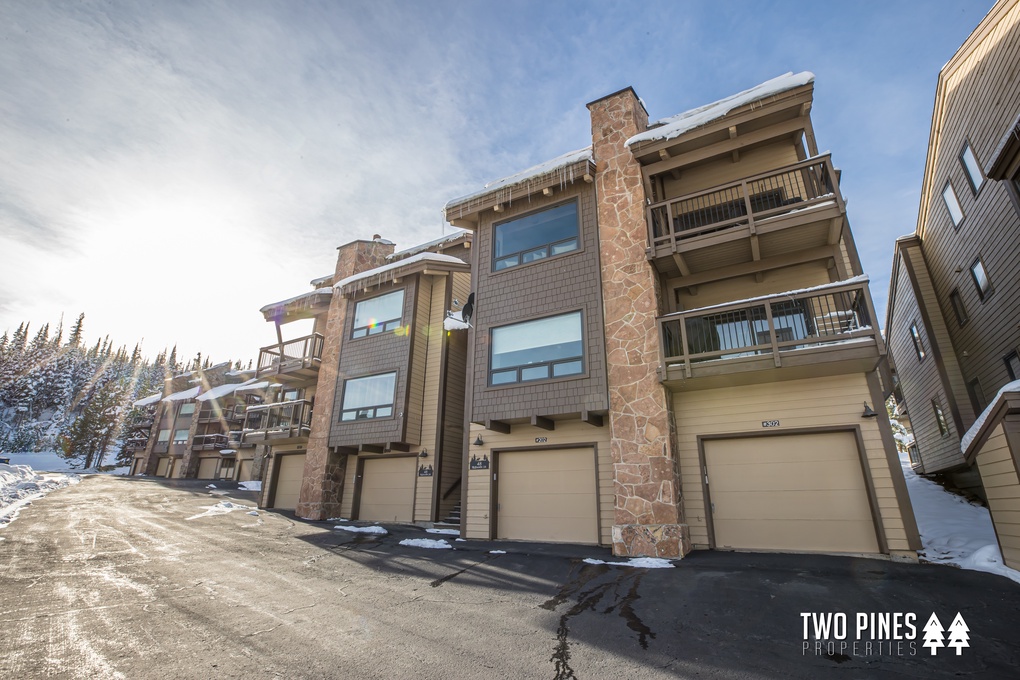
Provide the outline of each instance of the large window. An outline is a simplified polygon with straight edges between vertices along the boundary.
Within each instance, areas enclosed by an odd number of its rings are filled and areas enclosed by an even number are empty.
[[[959,158],[973,193],[976,195],[983,184],[984,178],[983,172],[969,143],[965,143],[964,147]]]
[[[970,269],[972,278],[980,298],[983,302],[993,291],[993,289],[982,261],[979,257],[972,265]]]
[[[187,429],[178,429],[174,431],[173,444],[182,444],[187,442],[189,430]]]
[[[579,231],[577,202],[572,202],[498,224],[494,227],[493,270],[497,271],[573,251],[579,249]]]
[[[396,373],[392,372],[353,379],[349,379],[345,383],[340,421],[350,421],[389,417],[393,415]]]
[[[400,289],[389,293],[358,302],[355,307],[354,327],[351,338],[358,338],[394,330],[401,326],[404,296],[404,290]]]
[[[181,404],[178,414],[180,416],[185,416],[192,415],[195,411],[196,404],[192,402]]]
[[[581,311],[525,322],[498,328],[492,330],[490,381],[491,385],[502,385],[574,375],[583,373],[583,340]]]
[[[956,194],[951,183],[947,182],[942,194],[945,204],[953,222],[954,226],[958,227],[965,217]]]
[[[165,443],[170,440],[171,430],[169,429],[160,429],[158,433],[157,442],[160,443]]]

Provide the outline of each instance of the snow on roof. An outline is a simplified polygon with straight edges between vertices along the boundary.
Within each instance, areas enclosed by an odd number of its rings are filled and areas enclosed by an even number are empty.
[[[625,142],[628,147],[643,142],[668,140],[679,136],[691,130],[723,117],[732,110],[807,84],[813,82],[815,77],[813,73],[805,71],[797,74],[789,72],[746,90],[714,102],[655,122],[653,128],[633,136]]]
[[[330,274],[316,278],[310,281],[310,285],[311,285],[315,288],[328,287],[332,282],[334,275],[335,274],[331,273]]]
[[[201,390],[201,386],[197,386],[190,389],[174,393],[162,399],[162,401],[166,402],[183,401],[193,399],[198,396]]]
[[[703,307],[665,315],[663,318],[668,318],[684,314],[688,315],[694,312],[701,312],[721,307],[727,307],[733,305],[749,304],[785,295],[789,296],[806,293],[825,290],[842,286],[868,282],[870,277],[866,274],[862,274],[854,277],[843,280],[811,287],[793,290],[774,294],[770,294]]]
[[[981,430],[986,420],[991,413],[997,406],[1003,394],[1009,392],[1020,392],[1020,380],[1016,380],[1008,383],[999,390],[995,398],[990,401],[988,405],[964,435],[961,441],[960,450],[966,455],[968,449]]]
[[[463,260],[452,256],[428,252],[423,252],[402,260],[394,262],[350,276],[339,281],[332,287],[337,288],[342,288],[351,283],[382,274],[388,271],[393,270],[419,262],[427,261],[445,263],[454,263],[460,265],[465,264]]]
[[[235,391],[236,393],[251,391],[269,388],[270,384],[268,380],[258,381],[259,382],[249,381],[238,386]]]
[[[274,309],[288,305],[297,302],[312,298],[319,295],[331,294],[331,288],[328,286],[315,289],[287,299],[266,305],[259,310],[263,314]]]
[[[132,405],[135,408],[139,408],[151,405],[159,402],[162,397],[162,393],[158,393],[145,397],[134,402]]]
[[[385,258],[390,261],[404,258],[456,240],[469,233],[465,230],[456,229],[453,233],[447,235],[389,255]]]
[[[464,196],[447,201],[446,207],[468,201],[485,195],[494,191],[561,170],[583,161],[593,161],[592,146],[572,151],[509,176],[488,183],[480,190]],[[574,181],[572,175],[568,181]],[[568,178],[562,178],[565,182]]]
[[[243,383],[230,383],[211,388],[196,398],[197,401],[207,401],[217,399],[231,394],[243,387],[255,382],[255,378]]]

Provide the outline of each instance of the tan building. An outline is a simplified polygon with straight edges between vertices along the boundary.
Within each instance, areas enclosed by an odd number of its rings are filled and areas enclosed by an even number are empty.
[[[472,325],[467,414],[471,445],[465,473],[463,534],[468,538],[513,538],[613,545],[614,554],[680,557],[693,548],[885,554],[913,558],[920,544],[888,420],[871,416],[883,403],[878,371],[887,356],[831,159],[818,153],[811,124],[812,74],[788,74],[716,103],[650,124],[644,107],[630,87],[589,104],[593,145],[487,186],[446,206],[447,220],[476,234],[472,266],[477,296]]]
[[[1020,93],[1015,80],[1020,63],[1020,1],[1002,0],[993,7],[939,74],[916,231],[896,242],[886,326],[899,378],[900,395],[907,407],[917,446],[910,458],[917,472],[946,475],[958,486],[987,498],[1006,562],[1016,567],[1020,560],[1020,515],[1015,511],[1020,497],[1015,419],[1016,391],[998,396],[1003,387],[1020,378],[1020,264],[1017,242],[1020,226]]]
[[[273,462],[268,471],[262,502],[265,506],[292,509],[303,518],[320,519],[341,516],[354,519],[405,522],[436,522],[448,517],[460,500],[463,417],[465,337],[443,330],[448,311],[465,302],[470,292],[470,234],[460,232],[395,254],[393,243],[377,238],[341,246],[334,275],[314,281],[315,291],[262,309],[267,318],[281,324],[304,317],[314,318],[313,335],[295,342],[301,349],[288,353],[286,340],[264,349],[259,374],[281,384],[280,398],[266,408],[267,414],[301,408],[302,418],[286,417],[288,433],[274,433],[267,426],[264,437],[273,447]]]

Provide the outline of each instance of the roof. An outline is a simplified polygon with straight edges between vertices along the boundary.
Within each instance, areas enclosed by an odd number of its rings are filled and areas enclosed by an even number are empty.
[[[333,273],[327,275],[319,277],[310,281],[310,285],[317,289],[323,287],[329,286],[332,282],[334,277]]]
[[[466,230],[457,229],[452,233],[407,249],[393,253],[387,256],[386,259],[392,261],[406,258],[410,256],[449,243],[451,243],[472,233]]]
[[[567,169],[578,163],[586,161],[594,163],[592,147],[588,146],[582,149],[572,151],[519,172],[485,184],[483,188],[470,194],[448,201],[444,209],[476,199],[501,189],[505,189],[560,171],[569,174]],[[572,176],[560,178],[562,182],[572,182],[576,179]],[[512,189],[510,193],[512,198]]]
[[[654,122],[650,125],[651,129],[633,136],[626,141],[627,147],[644,142],[661,141],[675,138],[691,130],[723,117],[731,111],[742,106],[755,103],[766,98],[813,82],[815,77],[813,73],[806,71],[795,74],[789,72],[751,88],[709,104]]]
[[[165,402],[184,401],[193,399],[198,396],[201,390],[200,385],[186,390],[174,393],[162,399]]]
[[[195,399],[200,402],[212,400],[227,396],[239,390],[240,388],[248,386],[256,381],[252,379],[242,383],[230,383],[211,388]]]
[[[314,304],[314,298],[321,296],[332,296],[332,290],[328,285],[284,300],[266,305],[258,310],[265,315],[277,309],[298,303],[303,303],[307,302],[309,305]]]
[[[977,452],[977,447],[973,447],[976,441],[980,445],[988,431],[996,425],[1006,411],[1010,409],[1010,401],[1014,402],[1011,410],[1015,413],[1017,404],[1015,403],[1020,397],[1020,379],[1008,383],[1000,388],[996,396],[979,416],[961,439],[960,448],[965,457],[969,458]]]
[[[416,269],[415,265],[431,263],[441,264],[446,266],[455,265],[462,267],[468,266],[462,259],[451,256],[428,252],[422,252],[411,257],[359,273],[341,280],[334,284],[334,288],[339,289],[343,292],[350,292],[343,290],[352,284],[373,279],[378,279],[368,285],[373,285],[397,276],[397,272],[404,269]],[[382,275],[390,273],[390,278]]]
[[[158,393],[145,397],[134,402],[132,405],[135,408],[139,408],[151,405],[159,402],[162,397],[162,393]]]

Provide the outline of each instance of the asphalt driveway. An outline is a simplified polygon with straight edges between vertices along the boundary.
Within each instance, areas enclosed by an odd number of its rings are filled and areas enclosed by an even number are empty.
[[[517,543],[458,542],[414,527],[390,526],[388,536],[348,533],[282,513],[253,511],[254,493],[205,487],[206,483],[91,475],[32,504],[0,536],[0,677],[135,678],[698,678],[943,677],[1015,678],[1020,667],[1020,586],[1001,577],[938,566],[825,556],[697,552],[668,570],[585,563],[585,558],[617,562],[606,549]],[[399,544],[406,538],[446,539],[453,548],[438,551]]]

